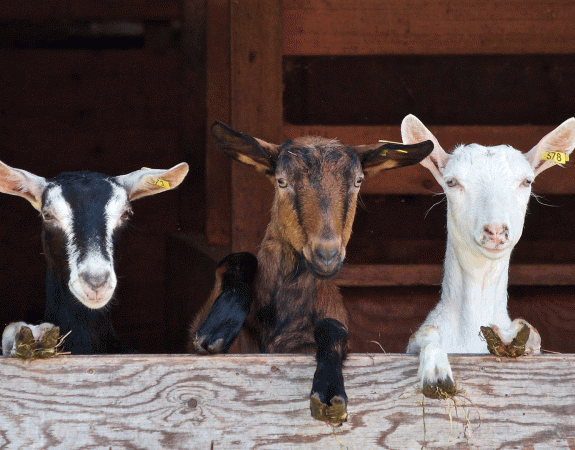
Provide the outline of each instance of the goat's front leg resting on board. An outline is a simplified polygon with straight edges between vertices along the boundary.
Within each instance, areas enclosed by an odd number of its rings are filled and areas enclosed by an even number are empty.
[[[348,339],[348,331],[342,323],[334,319],[329,318],[319,321],[315,327],[314,336],[317,347],[317,367],[314,375],[310,400],[311,415],[318,420],[322,420],[334,425],[338,425],[347,420],[347,396],[345,391],[342,370],[343,361],[346,355],[346,350]]]
[[[3,356],[12,356],[21,353],[20,349],[26,348],[25,354],[21,354],[22,357],[30,357],[29,353],[33,352],[38,349],[45,349],[54,348],[58,342],[60,328],[50,323],[43,323],[39,325],[30,325],[23,322],[11,322],[4,330],[2,336],[2,350]]]
[[[218,266],[216,277],[221,277],[221,292],[214,302],[206,318],[197,331],[193,341],[194,350],[198,353],[226,353],[242,327],[246,318],[249,314],[252,301],[251,288],[257,269],[257,259],[250,253],[229,254]]]
[[[418,377],[423,394],[430,398],[441,398],[446,394],[454,394],[456,391],[456,387],[446,351],[441,347],[441,339],[438,328],[432,326],[424,326],[411,336],[407,350],[407,353],[419,353],[419,362]]]
[[[541,343],[541,338],[537,330],[531,325],[523,319],[516,319],[511,323],[510,327],[506,329],[502,329],[494,325],[487,327],[481,327],[481,331],[487,343],[487,347],[492,354],[496,356],[513,358],[523,356],[540,353]]]

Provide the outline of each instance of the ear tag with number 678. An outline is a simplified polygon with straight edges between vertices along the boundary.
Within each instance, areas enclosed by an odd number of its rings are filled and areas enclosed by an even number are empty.
[[[568,160],[569,162],[569,156],[562,152],[561,152],[555,151],[557,152],[545,152],[541,155],[541,159],[544,160],[552,160],[556,162],[558,164],[565,164]]]

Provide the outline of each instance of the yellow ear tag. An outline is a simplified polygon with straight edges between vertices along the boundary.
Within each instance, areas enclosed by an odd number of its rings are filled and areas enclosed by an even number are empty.
[[[569,156],[562,152],[543,152],[540,158],[543,160],[554,160],[556,163],[561,164],[565,164],[568,160],[569,162]]]
[[[400,145],[404,145],[405,144],[393,141],[383,140],[378,140],[378,143],[388,143]],[[394,149],[394,151],[402,153],[408,153],[407,151],[398,149]],[[385,150],[380,153],[381,156],[387,156],[387,154],[388,150]]]
[[[150,179],[146,181],[151,184],[153,184],[168,190],[169,188],[170,190],[170,185],[168,181],[159,179],[150,178]],[[142,167],[141,171],[142,170],[150,170],[150,169],[146,167]]]
[[[154,184],[162,188],[166,189],[170,189],[170,185],[168,181],[159,179],[153,179],[153,178],[147,182],[151,183],[149,184]]]

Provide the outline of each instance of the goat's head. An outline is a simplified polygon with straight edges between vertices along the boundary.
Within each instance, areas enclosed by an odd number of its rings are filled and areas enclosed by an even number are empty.
[[[459,245],[475,254],[479,254],[491,259],[495,259],[508,256],[522,234],[524,219],[533,181],[538,174],[556,163],[552,160],[540,159],[544,152],[557,151],[569,154],[575,145],[575,118],[569,119],[547,135],[530,151],[525,154],[507,145],[487,147],[478,144],[462,145],[455,148],[451,154],[445,152],[431,133],[414,115],[408,115],[402,123],[402,137],[405,143],[417,142],[424,138],[434,141],[434,151],[420,163],[430,170],[446,194],[448,207],[448,234]]]
[[[99,309],[106,305],[113,295],[117,281],[114,269],[115,248],[119,232],[123,229],[132,213],[130,201],[161,192],[179,185],[188,172],[188,164],[182,163],[168,170],[143,169],[129,174],[114,177],[92,172],[77,172],[63,173],[51,179],[46,179],[23,170],[10,167],[0,161],[0,192],[25,197],[41,214],[43,223],[42,242],[49,269],[56,273],[62,282],[80,302],[90,309]]]
[[[330,140],[317,137],[304,137],[286,141],[280,145],[271,144],[236,131],[217,121],[210,130],[218,147],[231,158],[254,167],[259,171],[265,173],[275,186],[275,198],[272,210],[272,224],[277,227],[278,235],[298,253],[303,256],[309,270],[317,277],[328,278],[338,273],[344,259],[346,246],[350,237],[359,189],[365,175],[388,169],[416,164],[432,151],[432,143],[428,141],[407,146],[391,143],[357,146],[347,146],[336,140]]]

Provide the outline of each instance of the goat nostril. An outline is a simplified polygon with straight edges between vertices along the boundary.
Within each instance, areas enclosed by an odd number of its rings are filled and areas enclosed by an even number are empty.
[[[110,274],[108,271],[97,273],[82,273],[80,276],[85,283],[89,285],[92,289],[96,290],[100,288],[105,285],[108,281]]]
[[[508,239],[509,235],[509,231],[508,226],[504,223],[491,223],[484,226],[482,231],[484,236],[490,239],[495,238],[501,238]]]
[[[318,247],[316,250],[316,253],[319,258],[324,264],[329,265],[334,259],[338,252],[337,248],[333,248],[329,249],[329,248]]]

